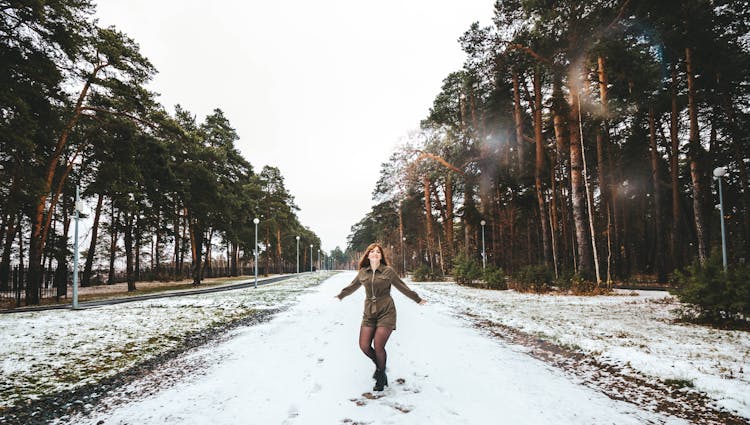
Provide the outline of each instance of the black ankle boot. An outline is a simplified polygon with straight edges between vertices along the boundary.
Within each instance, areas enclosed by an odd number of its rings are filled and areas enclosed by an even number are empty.
[[[377,366],[372,376],[372,379],[377,379],[378,371]]]
[[[376,383],[373,389],[375,391],[383,391],[385,386],[389,386],[388,385],[387,377],[384,370],[377,369],[375,375]]]

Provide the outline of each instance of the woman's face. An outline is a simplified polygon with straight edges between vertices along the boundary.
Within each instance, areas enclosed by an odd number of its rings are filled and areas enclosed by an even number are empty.
[[[382,255],[379,248],[376,247],[371,250],[368,254],[368,259],[370,260],[370,264],[374,266],[376,265],[380,265],[381,261]]]

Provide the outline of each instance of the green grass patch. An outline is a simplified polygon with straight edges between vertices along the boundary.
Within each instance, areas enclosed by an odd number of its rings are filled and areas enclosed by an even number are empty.
[[[674,388],[680,389],[681,388],[693,388],[695,383],[691,380],[687,379],[666,379],[664,382],[665,384]]]

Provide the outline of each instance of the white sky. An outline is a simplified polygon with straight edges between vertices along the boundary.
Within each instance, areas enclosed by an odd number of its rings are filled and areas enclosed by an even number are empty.
[[[457,40],[474,20],[489,25],[493,11],[494,0],[385,0],[376,2],[334,0],[304,1],[258,1],[96,0],[100,25],[113,25],[134,39],[159,72],[149,88],[161,94],[161,103],[171,112],[177,102],[197,116],[200,122],[217,107],[222,109],[240,136],[238,148],[259,173],[264,165],[278,166],[299,208],[300,221],[320,236],[325,250],[345,246],[351,226],[364,217],[372,205],[371,194],[379,175],[380,165],[387,160],[399,141],[425,117],[447,74],[461,68],[464,57]]]

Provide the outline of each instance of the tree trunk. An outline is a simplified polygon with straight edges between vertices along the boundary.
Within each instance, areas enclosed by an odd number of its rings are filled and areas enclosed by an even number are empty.
[[[474,93],[473,86],[469,93],[469,103],[471,115],[472,122],[472,126],[475,134],[475,136],[481,137],[484,133],[482,128],[480,128],[481,122],[479,119],[479,115],[477,111],[476,102],[476,97]]]
[[[672,202],[672,228],[670,242],[671,257],[673,261],[672,267],[681,268],[683,264],[682,259],[682,250],[680,249],[682,241],[680,230],[681,221],[680,206],[679,164],[679,151],[678,122],[679,116],[677,98],[677,69],[675,64],[671,65],[671,103],[670,126],[671,158],[670,156],[670,170]]]
[[[232,241],[231,246],[231,254],[232,252],[230,263],[231,276],[238,276],[239,274],[238,267],[238,263],[239,252],[238,244]]]
[[[44,185],[38,193],[31,219],[31,234],[29,246],[30,253],[29,258],[28,276],[26,288],[26,305],[35,305],[39,303],[39,293],[42,276],[42,253],[46,241],[49,221],[56,199],[60,192],[52,193],[52,186],[59,162],[70,134],[73,130],[83,110],[82,106],[91,85],[98,72],[109,64],[100,64],[96,66],[79,94],[72,116],[61,133],[54,150],[47,162],[44,177]],[[51,194],[53,198],[45,219],[45,209],[47,205],[47,199]],[[59,187],[64,184],[66,175],[59,178]]]
[[[206,231],[205,236],[205,253],[203,263],[203,270],[205,270],[208,276],[213,276],[212,272],[212,241],[214,232],[213,228]]]
[[[152,271],[155,279],[160,279],[162,272],[161,258],[162,253],[161,249],[162,243],[162,232],[161,230],[162,226],[162,222],[161,205],[159,204],[157,208],[156,217],[156,224],[155,231],[154,246],[152,258]]]
[[[464,203],[464,215],[462,218],[464,229],[464,254],[468,257],[473,250],[472,249],[473,242],[472,237],[474,226],[469,218],[474,208],[474,192],[473,184],[467,175],[465,178]]]
[[[429,260],[431,270],[433,270],[432,239],[433,241],[432,220],[432,207],[430,197],[430,191],[431,189],[430,180],[427,176],[423,176],[424,201],[425,211],[426,244],[426,250]]]
[[[126,258],[126,276],[128,292],[131,292],[136,290],[134,271],[133,235],[133,231],[134,213],[131,211],[124,211],[124,219],[125,223],[123,236],[124,240],[124,246]]]
[[[12,248],[15,237],[16,229],[20,231],[21,225],[20,217],[16,221],[16,213],[20,210],[14,200],[16,198],[18,189],[17,178],[19,165],[14,165],[11,177],[11,183],[8,192],[6,204],[4,205],[6,213],[4,222],[4,226],[0,228],[5,229],[3,241],[3,253],[0,262],[0,291],[8,290],[10,278],[10,261]]]
[[[692,59],[692,50],[688,46],[685,50],[686,60],[686,68],[688,87],[688,109],[690,121],[689,139],[690,165],[693,199],[693,207],[696,236],[698,244],[698,259],[701,265],[705,264],[707,257],[707,245],[705,223],[702,205],[703,194],[704,190],[702,181],[704,170],[701,163],[703,159],[704,151],[700,143],[697,113],[696,92]]]
[[[200,285],[202,276],[202,256],[203,234],[202,226],[200,226],[198,220],[191,218],[188,212],[188,223],[190,238],[192,261],[192,269],[193,285]]]
[[[606,71],[605,60],[602,56],[598,56],[598,80],[602,111],[602,126],[597,128],[596,138],[598,173],[598,177],[603,209],[607,215],[607,239],[610,240],[612,233],[617,233],[613,225],[617,222],[609,216],[616,210],[612,206],[613,195],[612,178],[609,171],[613,165],[610,149],[610,141],[608,121],[609,117],[608,96],[608,76]],[[611,264],[612,255],[611,244],[607,243],[607,249],[608,253],[607,258],[607,283],[611,284]]]
[[[114,283],[115,271],[114,265],[116,258],[118,231],[119,211],[117,214],[115,211],[114,201],[112,201],[111,216],[111,227],[110,231],[111,235],[110,254],[109,259],[109,268],[108,279],[107,284],[110,285]]]
[[[180,210],[179,206],[175,206],[175,213],[173,227],[174,234],[173,263],[175,270],[174,274],[176,278],[180,273],[180,258],[181,246],[180,242],[181,238],[180,225]]]
[[[140,273],[141,251],[141,245],[142,241],[139,226],[140,228],[140,220],[137,215],[134,221],[134,239],[134,268],[133,272],[135,281],[140,281],[141,279]]]
[[[281,236],[280,226],[277,225],[276,230],[276,251],[277,263],[278,261],[277,267],[278,273],[284,273],[283,266]]]
[[[17,233],[18,235],[18,246],[19,252],[18,256],[19,262],[19,271],[21,276],[23,275],[24,263],[24,251],[23,236],[22,227],[23,213],[19,211],[17,219],[19,230]]]
[[[81,286],[91,286],[91,273],[94,263],[94,258],[96,255],[96,244],[99,234],[99,220],[102,214],[102,206],[104,203],[104,194],[100,192],[99,198],[96,202],[96,208],[94,211],[94,222],[91,227],[91,241],[89,244],[89,250],[86,254],[86,263],[83,267],[83,276],[81,279]]]
[[[664,233],[662,215],[661,186],[662,186],[659,168],[659,155],[657,147],[657,143],[655,119],[654,106],[649,105],[650,153],[654,198],[654,212],[656,233],[655,270],[657,274],[658,283],[666,283],[666,271],[665,252]]]
[[[518,162],[517,166],[520,173],[523,173],[524,168],[523,165],[524,152],[523,145],[524,147],[523,132],[523,124],[520,97],[520,86],[519,77],[515,69],[512,74],[514,105],[514,117],[517,153]]]
[[[448,269],[452,268],[453,261],[454,233],[453,222],[454,218],[453,205],[453,191],[452,174],[448,173],[446,177],[445,191],[446,205],[446,219],[444,223],[444,229],[446,237],[446,262],[448,265]]]
[[[0,291],[6,291],[9,289],[10,273],[10,261],[13,242],[15,238],[16,228],[16,218],[12,210],[6,222],[7,226],[5,234],[4,244],[2,258],[0,261]]]
[[[55,273],[54,284],[56,288],[56,300],[59,301],[59,298],[67,295],[68,273],[68,269],[67,252],[69,236],[70,220],[68,213],[69,204],[67,199],[63,194],[62,210],[61,212],[62,216],[61,221],[63,225],[63,230],[56,250],[55,257],[57,263]]]
[[[553,238],[557,235],[557,241],[562,241],[562,249],[559,254],[558,264],[566,264],[570,261],[576,261],[568,255],[571,250],[569,232],[569,209],[568,200],[563,194],[566,179],[569,174],[569,148],[566,127],[567,103],[562,93],[562,83],[559,77],[555,76],[553,80],[553,105],[552,109],[553,119],[553,126],[556,146],[555,151],[555,162],[551,170],[550,177],[552,192],[552,201],[551,209],[554,215],[554,227]],[[561,217],[557,218],[559,213]]]
[[[543,257],[543,262],[545,266],[549,266],[550,262],[550,240],[544,196],[544,191],[542,183],[542,174],[545,168],[545,163],[542,114],[541,70],[541,69],[538,65],[533,77],[534,97],[534,123],[535,145],[536,149],[535,156],[535,187],[539,212],[539,220],[541,227]]]
[[[435,204],[440,214],[440,217],[443,223],[447,223],[447,213],[446,209],[440,199],[437,187],[431,184],[431,193],[433,196]],[[438,254],[441,259],[440,264],[441,271],[444,275],[446,273],[445,264],[445,256],[443,250],[443,246],[440,235],[440,231],[438,230],[436,235],[438,239]]]
[[[579,270],[584,273],[592,272],[592,252],[587,223],[585,202],[586,198],[583,185],[583,175],[582,146],[579,134],[579,90],[578,83],[571,83],[570,90],[569,138],[570,142],[570,165],[571,197],[577,249],[579,261]]]
[[[511,198],[508,203],[508,223],[509,253],[508,257],[509,271],[513,273],[516,269],[516,260],[517,258],[515,250],[516,248],[516,237],[515,218],[516,208],[515,203],[515,199],[511,194]]]
[[[401,248],[401,260],[403,260],[399,262],[400,266],[396,269],[401,269],[401,275],[402,277],[406,275],[405,264],[405,240],[404,236],[403,209],[403,200],[400,200],[399,205],[398,215],[399,221],[399,240]]]

